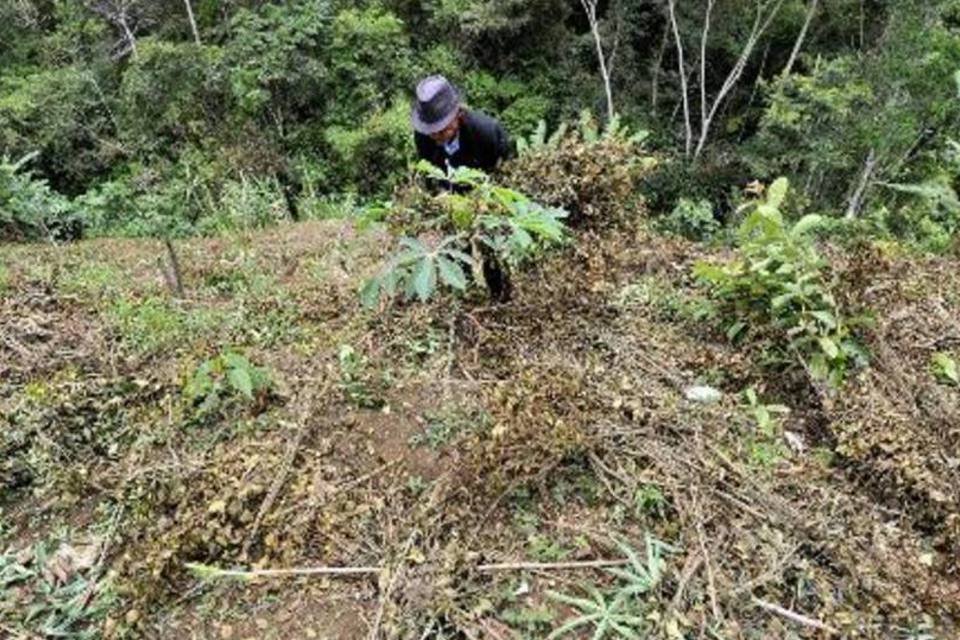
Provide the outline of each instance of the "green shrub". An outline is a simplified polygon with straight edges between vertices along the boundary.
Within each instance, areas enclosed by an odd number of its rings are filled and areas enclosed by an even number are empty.
[[[120,108],[118,113],[124,141],[142,155],[162,151],[168,153],[186,141],[202,139],[210,126],[221,119],[226,91],[220,67],[221,51],[214,47],[199,47],[192,43],[176,43],[148,38],[140,40],[137,55],[125,71],[119,93]]]
[[[715,217],[712,203],[707,199],[693,200],[682,198],[669,214],[659,220],[660,227],[667,232],[677,234],[692,240],[703,240],[711,238],[722,227]]]
[[[202,416],[224,411],[229,407],[238,403],[251,404],[260,400],[270,391],[272,384],[269,374],[266,370],[255,366],[244,356],[231,351],[226,351],[203,362],[188,379],[184,386],[184,394],[187,400],[196,406],[198,415]]]
[[[51,239],[62,235],[77,236],[81,216],[69,200],[49,188],[45,180],[36,179],[25,167],[36,155],[31,154],[14,163],[6,158],[0,159],[0,240],[16,240],[46,238]]]
[[[305,118],[321,116],[326,105],[325,97],[330,81],[328,68],[323,51],[323,44],[328,33],[331,18],[330,3],[325,0],[309,0],[304,2],[277,4],[267,2],[254,10],[243,8],[230,19],[229,30],[231,37],[224,48],[224,65],[228,69],[227,80],[233,100],[242,115],[264,119],[271,113],[299,113]]]
[[[0,75],[0,150],[16,157],[35,152],[39,153],[35,165],[44,177],[65,193],[81,192],[94,177],[102,173],[118,152],[116,145],[110,143],[114,132],[114,124],[104,97],[99,79],[91,70],[76,66],[66,66],[60,68],[21,72],[10,76]]]
[[[786,360],[801,359],[816,379],[826,379],[838,385],[852,366],[865,361],[865,353],[852,337],[851,327],[830,290],[827,275],[827,266],[817,251],[809,233],[821,222],[820,216],[808,215],[792,225],[786,224],[779,210],[787,194],[787,179],[779,179],[770,187],[766,198],[748,206],[749,213],[740,226],[737,236],[738,256],[724,264],[699,263],[695,268],[696,275],[709,287],[712,294],[721,304],[720,316],[724,322],[727,335],[732,340],[744,339],[752,334],[767,335]]]
[[[349,191],[367,195],[388,193],[405,173],[411,156],[414,151],[409,119],[409,107],[405,101],[398,100],[387,110],[374,112],[361,122],[343,126],[334,126],[326,129],[326,140],[332,151],[330,170],[331,187],[339,191]]]
[[[89,640],[101,637],[100,628],[105,617],[117,603],[117,598],[107,575],[97,561],[98,547],[91,545],[74,547],[64,542],[49,540],[19,552],[11,549],[0,555],[0,620],[4,620],[3,629],[17,637],[56,637]]]
[[[536,258],[545,248],[562,242],[566,236],[565,211],[541,206],[516,190],[496,185],[481,171],[460,167],[446,174],[423,160],[417,168],[432,180],[449,184],[452,190],[430,198],[430,206],[440,212],[438,219],[428,221],[430,226],[450,233],[430,241],[407,237],[400,240],[401,248],[365,286],[361,294],[364,306],[375,307],[384,295],[391,299],[401,293],[408,301],[415,298],[425,302],[435,295],[440,285],[463,292],[471,284],[491,285],[484,278],[484,260],[491,260],[508,270],[515,270],[525,261]],[[470,271],[474,277],[468,279],[465,269]]]

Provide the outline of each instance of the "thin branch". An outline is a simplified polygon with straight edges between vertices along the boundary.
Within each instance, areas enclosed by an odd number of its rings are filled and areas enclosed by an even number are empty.
[[[251,579],[267,577],[280,578],[285,577],[322,576],[350,577],[382,574],[387,568],[378,566],[316,567],[298,567],[286,569],[228,570],[200,564],[188,563],[185,566],[199,577],[207,579],[228,578]],[[476,571],[483,573],[492,573],[508,571],[585,570],[625,566],[631,563],[628,559],[608,559],[604,560],[559,562],[552,563],[526,562],[487,564],[477,566]]]
[[[701,105],[701,132],[707,120],[707,89],[706,66],[706,56],[707,46],[711,24],[712,12],[715,4],[715,0],[708,0],[705,16],[701,40],[700,65]]]
[[[865,161],[864,167],[859,182],[850,199],[845,216],[848,220],[856,217],[862,207],[864,198],[869,186],[877,164],[875,149],[871,148]]]
[[[725,80],[713,103],[707,116],[702,125],[699,139],[693,160],[699,159],[708,139],[711,126],[718,110],[730,92],[739,81],[757,44],[781,9],[785,0],[775,0],[764,19],[764,13],[769,5],[758,2],[755,20],[749,36],[739,58]],[[670,0],[671,5],[675,0]]]
[[[588,19],[595,44],[606,96],[608,116],[609,121],[613,120],[615,113],[612,94],[611,82],[606,59],[603,49],[598,20],[596,15],[597,5],[597,0],[580,0]]]
[[[693,136],[690,115],[688,90],[688,86],[685,68],[683,45],[676,16],[676,0],[668,0],[668,4],[669,12],[677,49],[679,73],[681,84],[682,101],[684,114],[685,132],[685,154],[688,158],[691,152]]]
[[[181,300],[185,297],[179,260],[171,240],[165,237],[164,242],[170,267],[169,274],[170,275],[169,282],[173,294]]]
[[[839,631],[817,620],[785,608],[779,605],[754,597],[753,596],[752,601],[761,608],[797,623],[833,634],[839,634]]]
[[[788,61],[783,71],[783,77],[790,75],[790,74],[805,40],[808,31],[816,12],[818,5],[818,0],[810,0],[807,11],[804,23],[799,33]]]

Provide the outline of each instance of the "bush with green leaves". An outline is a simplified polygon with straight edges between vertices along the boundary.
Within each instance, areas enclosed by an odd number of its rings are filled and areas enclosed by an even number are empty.
[[[121,151],[111,141],[116,125],[105,93],[105,81],[91,68],[80,64],[42,69],[19,69],[17,73],[6,75],[8,69],[0,68],[0,152],[17,157],[37,152],[36,169],[60,191],[71,194],[84,190],[90,180],[104,172]]]
[[[52,238],[67,232],[73,227],[80,224],[81,217],[72,203],[49,187],[45,180],[35,178],[25,166],[35,158],[35,153],[14,162],[6,158],[0,159],[0,240],[14,240]]]
[[[768,338],[770,348],[784,361],[801,361],[815,379],[827,379],[837,386],[853,366],[865,363],[866,355],[852,334],[852,323],[847,319],[830,289],[828,266],[818,252],[810,233],[822,222],[820,216],[809,215],[792,224],[786,223],[780,210],[788,191],[788,180],[781,178],[772,184],[764,198],[745,206],[747,213],[737,232],[737,255],[733,260],[720,264],[703,262],[696,265],[695,273],[721,305],[719,315],[731,340],[742,340],[762,336]]]
[[[184,386],[184,394],[187,400],[196,406],[198,415],[207,415],[218,412],[238,403],[249,405],[261,400],[272,388],[271,378],[266,370],[254,365],[243,355],[230,351],[226,351],[205,361],[191,374]]]
[[[659,220],[659,226],[665,231],[685,237],[692,240],[706,240],[715,235],[722,226],[714,215],[714,209],[712,203],[706,199],[693,200],[682,197],[677,204],[668,215]]]
[[[408,300],[417,299],[424,302],[432,298],[441,286],[464,292],[471,284],[489,286],[484,277],[484,260],[492,260],[509,272],[542,254],[545,249],[562,243],[566,237],[565,210],[541,206],[514,189],[497,185],[481,170],[459,168],[444,172],[423,160],[418,166],[419,171],[437,184],[446,185],[450,189],[428,199],[439,215],[434,219],[421,220],[420,224],[435,231],[423,238],[403,237],[399,249],[364,287],[361,295],[364,306],[375,307],[384,296],[391,299],[399,295]],[[439,236],[435,230],[449,233]]]
[[[162,152],[168,153],[189,141],[198,141],[208,134],[211,126],[222,118],[227,90],[221,66],[222,51],[218,48],[198,46],[192,43],[176,43],[151,38],[141,40],[138,46],[138,53],[124,73],[119,92],[119,107],[117,115],[123,140],[131,149],[143,154]]]

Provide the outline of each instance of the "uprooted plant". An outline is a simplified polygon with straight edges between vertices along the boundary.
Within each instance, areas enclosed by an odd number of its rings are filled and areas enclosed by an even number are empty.
[[[519,157],[507,163],[504,168],[505,183],[550,206],[562,207],[570,213],[570,225],[575,226],[604,227],[643,211],[643,201],[637,198],[637,185],[656,165],[656,160],[648,153],[643,152],[642,145],[649,133],[643,130],[632,132],[616,117],[601,128],[591,113],[585,111],[581,115],[578,125],[573,128],[563,124],[548,136],[546,123],[541,122],[536,132],[526,139],[520,138],[517,142]]]
[[[851,366],[866,363],[866,353],[854,338],[852,330],[857,322],[847,319],[830,289],[827,265],[816,248],[810,233],[823,221],[819,215],[807,215],[792,225],[786,223],[780,210],[790,185],[783,177],[771,185],[765,198],[745,205],[746,216],[737,232],[737,257],[724,264],[699,263],[694,270],[722,305],[721,317],[730,340],[742,340],[753,334],[766,335],[776,345],[772,347],[779,360],[793,361],[798,357],[814,378],[839,386]]]
[[[537,258],[545,249],[560,244],[566,237],[567,230],[563,221],[567,214],[563,209],[544,207],[516,190],[497,185],[484,172],[468,168],[456,168],[446,172],[422,161],[416,169],[428,179],[447,188],[430,199],[437,212],[437,219],[423,220],[419,226],[440,231],[422,234],[420,238],[402,237],[399,249],[364,287],[361,294],[364,306],[375,307],[385,295],[389,300],[401,294],[407,300],[418,299],[424,302],[432,298],[441,286],[464,292],[472,285],[482,286],[495,295],[495,284],[490,281],[491,265],[494,273],[507,275],[527,261]]]

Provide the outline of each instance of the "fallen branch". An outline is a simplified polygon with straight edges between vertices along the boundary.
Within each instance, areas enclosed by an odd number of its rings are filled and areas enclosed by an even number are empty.
[[[283,569],[241,570],[227,570],[207,565],[195,563],[187,563],[183,566],[202,579],[235,578],[246,580],[269,577],[327,576],[346,577],[368,575],[378,575],[383,571],[382,567],[310,567]]]
[[[327,576],[348,577],[368,575],[379,575],[387,569],[379,566],[315,567],[298,567],[285,569],[235,570],[221,569],[213,566],[196,563],[185,563],[185,567],[199,577],[203,579],[234,578],[249,580],[260,578],[272,578],[314,576]],[[608,559],[603,560],[560,562],[552,563],[526,562],[487,564],[477,566],[476,571],[483,573],[491,573],[507,571],[538,570],[581,570],[625,566],[631,562],[627,559]]]
[[[816,629],[826,631],[833,634],[839,634],[839,631],[817,620],[795,612],[776,604],[765,601],[753,596],[752,601],[761,608],[781,616],[794,622]]]

